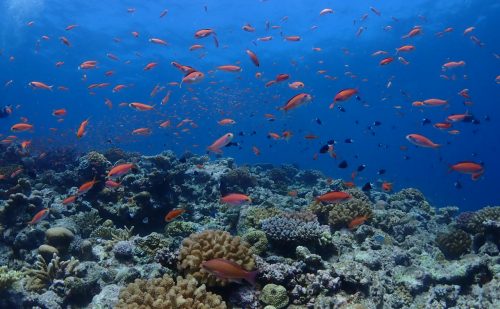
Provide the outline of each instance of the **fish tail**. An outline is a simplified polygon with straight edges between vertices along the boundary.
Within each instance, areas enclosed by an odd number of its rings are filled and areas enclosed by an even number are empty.
[[[258,270],[253,271],[249,272],[248,272],[246,276],[245,275],[245,280],[251,284],[253,286],[257,285],[256,284],[256,277],[258,273]]]

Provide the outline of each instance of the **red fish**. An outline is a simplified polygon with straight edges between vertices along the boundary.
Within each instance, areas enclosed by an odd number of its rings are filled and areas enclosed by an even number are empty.
[[[82,138],[86,133],[86,128],[89,122],[89,119],[85,119],[80,125],[78,130],[77,131],[77,138]]]
[[[31,221],[28,222],[29,225],[33,225],[36,224],[42,220],[48,215],[49,211],[49,209],[43,209],[34,215],[34,216]]]
[[[218,259],[214,259],[202,262],[202,268],[218,278],[223,279],[232,280],[236,280],[243,279],[250,283],[250,284],[255,285],[255,281],[258,271],[249,271],[245,270],[242,266],[232,261],[220,258],[216,258]]]
[[[170,211],[166,214],[165,218],[164,218],[166,222],[168,222],[172,221],[183,214],[187,210],[179,208],[178,209],[174,209]]]
[[[332,191],[324,194],[315,198],[316,203],[323,202],[330,203],[334,203],[343,201],[351,198],[351,195],[348,193],[340,191]]]
[[[30,86],[35,89],[41,89],[50,90],[52,91],[53,86],[50,86],[42,82],[34,81],[33,81],[29,83],[29,87]]]
[[[388,64],[392,62],[393,62],[394,58],[392,57],[388,57],[383,59],[379,62],[379,65],[383,66]]]
[[[11,131],[16,132],[21,132],[28,131],[33,129],[33,125],[25,123],[17,123],[19,124],[15,124],[11,127]]]
[[[71,196],[70,196],[64,199],[62,202],[63,205],[67,205],[75,202],[76,201],[77,195],[73,195]]]
[[[480,179],[478,178],[483,175],[485,169],[484,168],[481,164],[470,161],[463,161],[450,166],[449,172],[454,171],[461,173],[467,174],[471,174],[471,179],[474,180]]]
[[[222,71],[229,72],[241,72],[242,70],[243,69],[239,66],[233,65],[221,65],[223,66],[218,66],[217,69]]]
[[[255,66],[259,67],[260,63],[255,53],[250,50],[247,49],[246,52]]]
[[[78,192],[79,195],[84,194],[91,190],[96,183],[99,182],[99,181],[94,178],[93,180],[86,182],[79,187]]]
[[[227,204],[234,206],[238,206],[243,204],[246,203],[251,203],[252,201],[250,197],[244,194],[236,193],[231,193],[221,198],[221,202]]]
[[[110,178],[117,178],[122,176],[130,172],[135,166],[133,163],[125,163],[116,166],[110,170],[107,176]]]
[[[347,88],[349,89],[344,89],[340,91],[336,94],[334,98],[334,102],[337,102],[349,100],[352,96],[358,93],[358,90],[353,88]]]
[[[221,154],[222,152],[221,148],[222,148],[229,144],[232,140],[234,136],[233,133],[227,133],[218,139],[213,143],[209,146],[208,145],[207,150],[218,154]]]
[[[438,148],[441,146],[440,145],[433,142],[431,140],[424,136],[417,134],[410,134],[406,136],[406,138],[407,140],[417,146],[428,148]]]
[[[279,109],[286,112],[292,109],[296,108],[309,102],[312,101],[312,96],[309,94],[305,93],[301,93],[294,96],[288,100],[286,104],[282,107]]]
[[[360,216],[356,217],[352,220],[351,221],[348,225],[349,230],[350,229],[353,229],[362,224],[368,219],[368,216],[364,215],[365,216]]]

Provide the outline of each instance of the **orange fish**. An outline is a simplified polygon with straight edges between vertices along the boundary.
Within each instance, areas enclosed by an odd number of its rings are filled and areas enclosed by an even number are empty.
[[[53,111],[52,115],[58,117],[66,116],[67,112],[66,109],[58,109]]]
[[[137,102],[133,102],[129,104],[129,108],[130,107],[139,111],[146,111],[153,110],[154,108],[154,106],[149,105]]]
[[[165,219],[166,222],[170,222],[172,221],[183,214],[187,210],[179,208],[177,209],[173,209],[166,214]]]
[[[349,230],[350,229],[353,229],[362,224],[368,219],[368,216],[364,215],[365,216],[360,216],[356,217],[352,220],[351,221],[348,225]]]
[[[155,62],[150,62],[152,63],[149,63],[145,66],[143,70],[146,71],[146,70],[150,70],[157,66],[159,64]]]
[[[237,122],[232,119],[226,118],[227,119],[223,119],[219,121],[218,122],[219,125],[232,125],[236,123]]]
[[[273,138],[271,139],[277,140],[281,139],[281,136],[278,134],[273,132],[269,132],[268,134],[268,138]]]
[[[218,66],[217,69],[222,71],[231,72],[241,72],[242,70],[242,68],[238,66],[234,65],[221,65],[223,66]]]
[[[464,114],[455,114],[447,116],[446,120],[450,122],[459,122],[464,120],[469,117],[470,117],[470,114],[466,113]]]
[[[481,176],[482,176],[484,172],[484,168],[481,164],[470,161],[463,161],[450,166],[449,168],[449,172],[454,171],[461,173],[468,174],[472,175],[471,176],[472,180],[476,180]]]
[[[71,44],[67,38],[63,36],[62,36],[59,38],[62,43],[69,47],[71,46]]]
[[[130,172],[135,166],[133,163],[126,163],[118,165],[111,169],[107,175],[107,177],[112,178],[117,178],[122,176]]]
[[[192,71],[184,76],[179,85],[181,88],[183,83],[192,84],[197,83],[203,80],[204,79],[204,75],[202,72],[196,71]]]
[[[402,37],[404,39],[414,37],[421,34],[422,32],[422,31],[421,27],[414,27],[410,32]]]
[[[259,67],[260,63],[255,53],[250,50],[247,49],[246,51],[247,55],[248,55],[255,66]]]
[[[78,130],[77,131],[77,138],[82,138],[86,133],[86,128],[89,122],[89,119],[85,119],[80,125]]]
[[[220,258],[216,258],[218,259],[214,259],[202,262],[202,268],[206,271],[220,279],[232,280],[236,280],[243,279],[250,283],[250,284],[255,285],[255,279],[259,271],[249,271],[245,270],[242,266],[232,261]]]
[[[383,190],[383,191],[388,192],[392,191],[393,187],[393,183],[383,182],[381,186]]]
[[[288,100],[286,104],[282,107],[279,109],[286,112],[292,109],[296,108],[309,102],[312,100],[312,96],[309,94],[305,93],[301,93],[294,96]]]
[[[252,201],[250,197],[244,194],[236,193],[231,193],[221,198],[221,202],[227,204],[234,206],[238,206],[243,204],[246,203],[251,203]]]
[[[330,203],[334,203],[343,201],[351,198],[351,195],[345,192],[337,191],[331,191],[315,198],[316,203],[323,202]]]
[[[243,26],[242,29],[243,30],[249,32],[255,32],[255,28],[250,25],[251,24],[247,24]]]
[[[143,136],[150,135],[152,132],[150,128],[139,128],[132,131],[133,136],[134,135],[141,135]]]
[[[208,36],[212,34],[215,35],[215,33],[213,29],[202,29],[197,31],[196,31],[194,35],[196,39],[197,38],[203,38]]]
[[[85,61],[79,65],[78,69],[92,69],[96,68],[97,64],[97,61],[93,60],[88,60],[90,61]]]
[[[218,154],[221,154],[222,152],[221,148],[222,148],[229,144],[232,140],[234,136],[234,134],[232,133],[228,133],[224,135],[223,135],[209,146],[208,145],[207,150]]]
[[[33,81],[28,84],[28,85],[35,89],[41,89],[50,90],[52,91],[53,86],[49,86],[43,82]]]
[[[157,38],[151,38],[150,37],[149,42],[156,44],[163,45],[167,45],[167,42],[161,39]]]
[[[159,125],[161,128],[166,128],[170,126],[171,124],[170,120],[167,120],[163,122]]]
[[[169,90],[161,101],[161,105],[163,105],[167,104],[170,99],[171,91]]]
[[[298,193],[298,191],[296,190],[291,190],[293,191],[290,191],[286,194],[289,196],[293,197],[297,197]]]
[[[293,35],[291,36],[286,36],[285,35],[284,40],[289,41],[296,42],[301,40],[301,37],[299,36]]]
[[[260,154],[260,149],[255,146],[253,146],[252,149],[253,153],[257,156],[261,155]]]
[[[358,90],[353,88],[348,88],[340,91],[336,94],[334,98],[334,102],[337,102],[349,100],[352,96],[357,94],[358,92]]]
[[[304,83],[299,81],[295,81],[297,82],[290,83],[288,84],[289,88],[294,89],[300,89],[304,88]]]
[[[15,124],[11,127],[11,131],[16,132],[21,132],[28,131],[33,129],[33,125],[25,123],[17,123],[19,124]]]
[[[405,45],[403,46],[402,46],[398,48],[396,48],[396,52],[409,52],[415,50],[415,46],[411,45]]]
[[[321,10],[319,14],[320,15],[332,14],[334,13],[333,9],[329,8],[324,8],[326,9]]]
[[[388,64],[392,62],[393,62],[394,58],[392,57],[388,57],[383,59],[379,62],[379,65],[383,66]]]
[[[460,67],[462,67],[466,65],[465,61],[460,61],[456,62],[452,61],[450,62],[446,62],[448,63],[443,64],[442,69],[445,70]]]
[[[77,195],[73,195],[71,196],[70,196],[64,199],[62,202],[63,205],[67,205],[75,202],[76,201]]]
[[[428,99],[423,101],[424,104],[428,106],[440,106],[448,104],[449,103],[445,100],[432,98],[433,99]]]
[[[79,187],[78,191],[78,195],[84,194],[91,190],[96,183],[99,182],[99,181],[95,179],[95,176],[94,179],[90,181],[86,182]]]
[[[452,125],[452,123],[446,122],[442,122],[440,123],[436,123],[433,125],[435,128],[442,129],[447,129],[451,127]]]
[[[29,225],[33,225],[36,224],[45,218],[46,218],[49,213],[49,209],[43,209],[34,215],[34,216],[31,221],[28,222]]]
[[[417,146],[429,148],[439,148],[441,145],[435,143],[426,137],[418,134],[408,134],[406,137],[407,140]]]

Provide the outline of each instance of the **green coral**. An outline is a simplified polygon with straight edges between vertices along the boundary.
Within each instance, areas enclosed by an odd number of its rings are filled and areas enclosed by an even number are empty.
[[[361,191],[356,189],[352,189],[347,191],[352,197],[346,201],[339,203],[331,204],[330,208],[328,215],[328,222],[332,228],[341,228],[346,227],[351,221],[357,217],[364,216],[370,218],[372,214],[371,204],[369,198]]]
[[[263,289],[260,296],[260,301],[267,305],[273,306],[277,309],[285,308],[289,304],[289,299],[286,288],[280,285],[270,284],[266,284]]]
[[[268,240],[266,235],[264,231],[253,229],[251,229],[245,233],[242,237],[242,239],[251,245],[251,249],[254,253],[259,255],[260,254],[266,251],[268,247]]]
[[[282,212],[281,210],[274,207],[252,207],[243,212],[242,211],[239,227],[244,230],[250,228],[259,229],[261,226],[261,221],[268,218],[281,214]]]
[[[471,239],[468,233],[462,230],[458,229],[454,229],[447,232],[439,234],[436,239],[436,243],[445,256],[450,259],[457,258],[464,254],[470,250],[471,243]]]
[[[21,272],[10,270],[9,271],[7,266],[0,266],[0,292],[6,290],[10,289],[21,277],[22,276]]]
[[[169,236],[170,237],[176,237],[176,236],[184,238],[197,231],[197,227],[195,223],[191,222],[178,220],[179,221],[173,221],[167,224],[165,228],[165,235]]]

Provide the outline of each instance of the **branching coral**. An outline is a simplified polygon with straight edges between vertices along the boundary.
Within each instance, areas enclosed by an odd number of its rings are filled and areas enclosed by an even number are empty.
[[[221,258],[235,262],[247,271],[252,271],[254,267],[255,263],[250,246],[239,238],[231,236],[228,232],[216,230],[209,230],[191,235],[183,241],[179,254],[179,262],[178,266],[179,270],[186,274],[192,274],[200,283],[205,283],[209,286],[223,286],[227,284],[227,280],[218,278],[202,269],[202,262],[217,258]]]
[[[135,282],[130,284],[120,292],[119,299],[115,309],[142,308],[140,309],[158,308],[193,309],[225,309],[226,305],[220,296],[206,291],[205,285],[198,286],[197,280],[191,276],[186,277],[188,278],[177,277],[177,282],[167,275],[162,278],[157,278],[148,280],[136,279]]]
[[[69,276],[74,274],[75,268],[79,265],[79,261],[73,257],[69,260],[63,261],[61,262],[59,257],[54,253],[52,260],[47,264],[42,256],[40,255],[37,256],[37,260],[34,265],[34,268],[26,270],[25,274],[28,278],[26,283],[29,290],[39,291],[44,289],[50,285],[54,280],[59,279],[64,279]]]
[[[9,271],[7,266],[0,266],[0,293],[5,290],[7,290],[11,288],[21,277],[21,273],[17,271],[10,270]]]
[[[325,229],[326,226],[324,227],[320,225],[315,215],[309,212],[288,212],[275,216],[262,221],[262,229],[270,240],[279,245],[300,245],[315,244]]]

